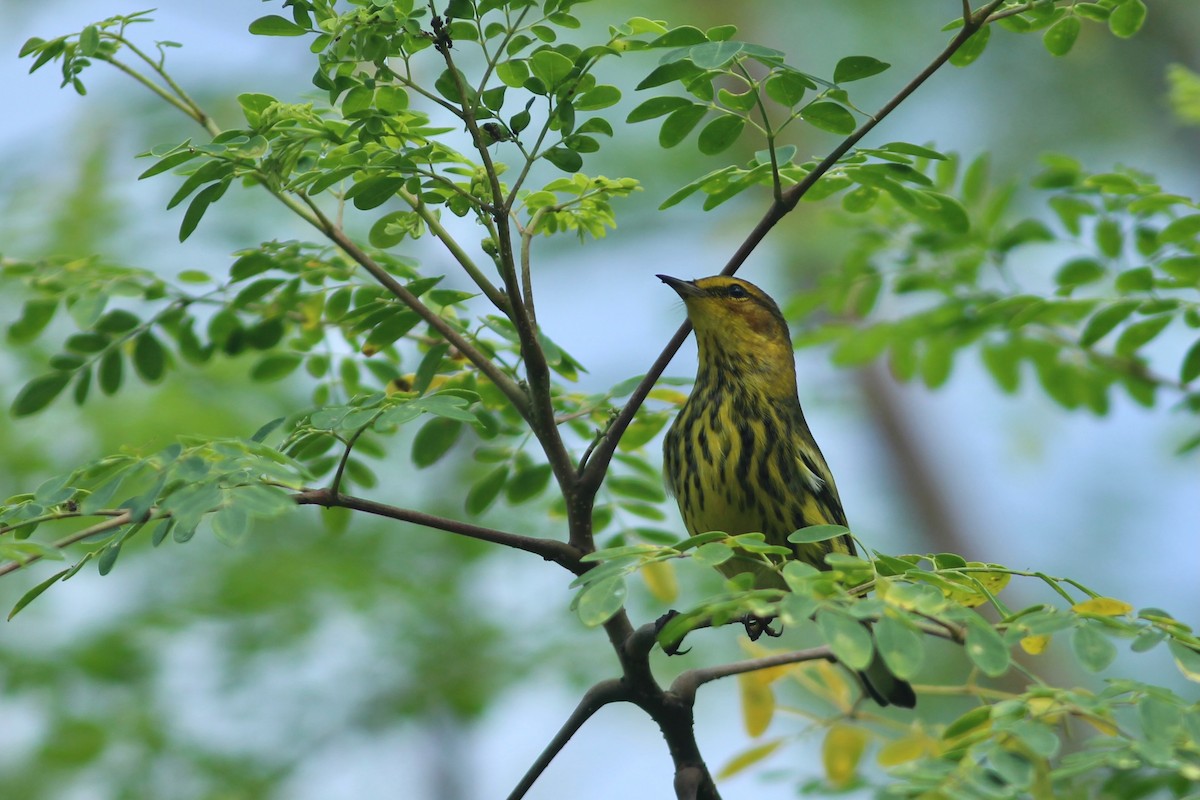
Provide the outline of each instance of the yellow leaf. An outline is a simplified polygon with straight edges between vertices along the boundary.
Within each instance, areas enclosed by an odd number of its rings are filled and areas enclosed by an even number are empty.
[[[775,698],[769,683],[758,678],[755,673],[743,673],[738,675],[739,692],[741,700],[744,726],[749,736],[757,737],[764,733],[771,721],[775,708]]]
[[[866,746],[868,734],[863,729],[844,724],[834,724],[827,733],[822,748],[822,760],[829,783],[836,788],[845,787],[852,781]]]
[[[670,403],[677,406],[682,406],[687,399],[687,395],[672,389],[660,388],[649,391],[648,398],[659,400]]]
[[[1118,616],[1130,613],[1133,609],[1132,605],[1114,598],[1102,597],[1096,597],[1073,605],[1072,608],[1075,612],[1083,614],[1091,614],[1103,616]]]
[[[1037,655],[1042,653],[1046,649],[1051,637],[1048,635],[1031,635],[1021,638],[1020,644],[1023,650],[1030,655]]]
[[[737,755],[724,765],[717,775],[717,780],[723,780],[733,776],[750,766],[764,759],[773,753],[783,743],[784,739],[776,739],[748,749]]]
[[[853,694],[843,669],[823,660],[821,661],[809,662],[805,665],[807,673],[816,672],[819,683],[824,690],[817,692],[825,697],[839,709],[847,710],[851,707]]]
[[[1083,716],[1082,719],[1088,723],[1103,735],[1108,736],[1115,736],[1118,732],[1116,725],[1106,720],[1092,716]]]
[[[1057,721],[1061,716],[1061,710],[1059,704],[1054,698],[1048,697],[1031,697],[1027,701],[1030,717],[1040,719],[1051,723]]]
[[[768,685],[801,667],[797,664],[786,664],[778,666],[747,673],[754,676]],[[761,658],[777,654],[786,651],[770,649],[757,642],[752,642],[747,638],[741,638],[741,644],[742,648],[749,658]]]
[[[877,760],[880,765],[886,767],[891,767],[914,760],[928,754],[936,753],[936,743],[930,736],[920,731],[915,731],[910,734],[898,739],[887,742],[880,750]]]
[[[672,603],[678,595],[678,586],[673,565],[666,561],[653,561],[644,565],[641,570],[642,577],[653,596],[659,601],[665,603]]]
[[[947,598],[967,607],[976,607],[989,601],[987,594],[980,590],[975,583],[961,576],[954,576],[955,588],[947,589],[943,588],[943,592]],[[998,572],[974,572],[965,574],[978,581],[980,585],[994,596],[1007,586],[1011,578],[1010,573]],[[977,562],[970,562],[969,566],[977,567],[985,565]]]

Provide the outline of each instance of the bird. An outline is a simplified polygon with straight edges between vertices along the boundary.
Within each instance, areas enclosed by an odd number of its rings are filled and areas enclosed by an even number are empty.
[[[786,321],[774,300],[753,283],[727,275],[686,280],[661,274],[656,275],[682,298],[698,344],[698,368],[694,386],[664,438],[664,477],[668,490],[674,495],[690,536],[718,530],[733,535],[761,531],[769,544],[791,548],[792,557],[826,571],[825,555],[831,552],[856,555],[855,541],[847,534],[817,543],[790,543],[787,538],[793,531],[813,525],[848,525],[832,473],[813,436],[800,405],[791,337]],[[877,652],[859,676],[867,693],[882,706],[914,707],[916,698],[911,685],[893,674]],[[763,560],[739,554],[718,566],[727,577],[752,572],[755,588],[788,588],[779,572]],[[748,622],[747,632],[757,635]]]

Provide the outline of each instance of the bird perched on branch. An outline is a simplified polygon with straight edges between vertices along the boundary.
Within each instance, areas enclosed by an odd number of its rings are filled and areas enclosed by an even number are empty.
[[[790,333],[778,305],[757,286],[734,277],[714,276],[690,281],[659,274],[659,278],[682,297],[698,343],[699,366],[693,390],[664,438],[665,481],[677,500],[685,525],[692,536],[716,530],[732,535],[761,531],[769,544],[791,548],[794,558],[827,570],[826,553],[857,554],[853,540],[848,534],[822,542],[795,544],[788,541],[789,533],[813,525],[846,525],[846,519],[831,472],[812,435],[800,406]],[[860,676],[868,694],[879,704],[913,707],[916,699],[911,685],[892,674],[877,652]],[[788,588],[779,573],[761,560],[737,554],[718,567],[728,576],[752,571],[757,588]]]

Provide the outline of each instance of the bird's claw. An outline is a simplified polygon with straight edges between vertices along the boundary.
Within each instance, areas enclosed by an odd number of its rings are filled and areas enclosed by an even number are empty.
[[[775,618],[771,617],[763,618],[748,614],[742,619],[747,635],[751,641],[756,641],[764,634],[769,637],[776,638],[782,635],[782,627],[773,627],[772,624]]]

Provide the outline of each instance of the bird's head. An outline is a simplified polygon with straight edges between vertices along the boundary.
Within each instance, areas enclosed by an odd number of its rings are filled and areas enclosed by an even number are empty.
[[[696,332],[702,368],[706,361],[717,358],[737,368],[748,368],[757,372],[776,372],[795,374],[790,335],[787,324],[777,304],[757,286],[738,278],[723,276],[706,277],[690,281],[659,274],[659,278],[678,293],[685,303],[688,317]]]
[[[757,286],[738,278],[723,276],[706,277],[690,281],[659,274],[658,278],[675,290],[684,301],[689,319],[699,336],[706,339],[712,337],[721,345],[729,349],[739,349],[743,346],[756,347],[771,342],[783,342],[790,354],[790,336],[787,325],[777,304]]]

